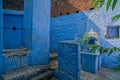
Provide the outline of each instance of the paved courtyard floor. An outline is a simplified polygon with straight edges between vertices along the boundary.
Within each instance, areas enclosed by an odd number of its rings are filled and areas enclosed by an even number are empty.
[[[81,80],[120,80],[120,72],[114,72],[110,69],[106,68],[101,68],[101,69],[97,74],[93,74],[83,71],[81,71]],[[56,54],[51,55],[54,57],[56,57],[56,58],[55,58],[51,61],[51,65],[52,69],[57,70],[58,70],[58,62],[56,55],[57,56]]]
[[[102,68],[99,73],[98,71],[98,74],[92,74],[87,72],[81,71],[81,80],[120,80],[120,72],[114,72],[110,69],[106,68]]]

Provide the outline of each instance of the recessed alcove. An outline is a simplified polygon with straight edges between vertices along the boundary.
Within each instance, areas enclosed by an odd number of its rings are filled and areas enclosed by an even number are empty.
[[[26,59],[27,61],[27,56],[30,52],[30,47],[32,46],[27,46],[24,40],[26,40],[26,35],[29,36],[31,36],[31,34],[27,33],[28,26],[24,26],[24,0],[3,0],[3,54],[6,60],[7,65],[14,63],[14,68],[18,68],[24,66],[25,66],[27,65],[26,61],[27,63]],[[29,41],[32,39],[28,38],[30,39]]]
[[[49,63],[49,37],[50,11],[50,0],[44,1],[46,0],[0,0],[0,22],[0,62],[0,74],[2,74],[6,72],[11,71],[17,68],[17,69],[25,66],[29,66],[44,65]],[[43,13],[46,12],[46,14]]]

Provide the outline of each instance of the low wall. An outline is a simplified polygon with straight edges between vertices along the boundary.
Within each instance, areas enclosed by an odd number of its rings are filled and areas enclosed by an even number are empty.
[[[80,80],[80,67],[81,63],[80,65],[81,60],[80,49],[80,44],[76,42],[72,41],[64,41],[59,43],[58,56],[58,69],[59,67],[58,73],[58,77],[62,80]]]
[[[58,45],[59,41],[69,40],[73,40],[79,38],[83,36],[86,29],[86,24],[87,16],[82,12],[78,13],[76,13],[68,15],[57,17],[53,18],[53,17],[51,18],[50,33],[50,48],[51,52],[57,52],[58,48]]]

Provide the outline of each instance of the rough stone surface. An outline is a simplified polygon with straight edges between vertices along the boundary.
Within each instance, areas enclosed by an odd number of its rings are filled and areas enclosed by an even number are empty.
[[[49,58],[50,48],[49,50],[50,46],[48,45],[50,45],[49,41],[49,37],[50,33],[49,35],[50,25],[50,0],[44,1],[46,0],[34,0],[33,4],[33,8],[32,23],[32,36],[31,34],[32,40],[32,47],[31,45],[32,50],[31,50],[32,52],[28,58],[30,58],[28,59],[32,61],[29,62],[29,65],[37,65],[42,64],[40,65],[44,64],[48,64],[49,62]],[[25,13],[28,14],[28,13],[29,12]]]
[[[100,41],[100,45],[104,46],[105,47],[110,48],[114,46],[119,47],[120,47],[120,39],[109,39],[105,38],[107,30],[106,27],[110,25],[114,26],[115,25],[119,25],[120,21],[120,20],[116,21],[117,22],[112,22],[111,19],[111,17],[115,15],[115,14],[119,14],[120,13],[119,6],[120,5],[117,5],[115,11],[109,10],[107,13],[105,10],[105,6],[101,9],[93,10],[82,12],[71,14],[63,16],[55,17],[54,19],[52,16],[51,20],[51,24],[50,35],[51,39],[49,40],[51,40],[50,45],[52,53],[53,52],[57,52],[58,48],[58,42],[61,41],[66,40],[79,39],[77,38],[82,37],[85,32],[89,32],[92,27],[97,33],[98,33],[101,38]],[[118,59],[117,59],[120,53],[118,52],[113,53],[111,56],[103,55],[102,56],[102,66],[112,68],[120,64],[120,62],[118,62]],[[118,4],[120,3],[120,1],[119,0]],[[114,34],[112,31],[111,34]]]
[[[80,48],[79,44],[73,42],[67,41],[69,42],[65,41],[67,42],[60,42],[59,46],[58,57],[58,77],[62,80],[79,80],[80,78],[80,54],[79,53],[80,49],[78,48]]]
[[[50,53],[50,61],[51,69],[56,70],[58,70],[58,55],[55,53]]]
[[[110,69],[104,68],[102,68],[100,72],[97,74],[92,74],[82,71],[81,72],[81,80],[120,80],[120,75],[119,77],[120,73],[120,72],[114,72]]]
[[[115,11],[112,12],[112,10],[109,10],[107,13],[105,10],[105,5],[102,9],[92,10],[94,11],[89,11],[85,13],[88,17],[89,21],[88,19],[88,25],[86,27],[86,32],[90,31],[91,27],[92,28],[97,32],[98,32],[99,35],[101,39],[100,40],[100,45],[105,46],[103,47],[110,48],[116,46],[116,47],[120,47],[119,43],[120,41],[120,39],[119,38],[111,39],[106,38],[107,28],[107,26],[114,26],[119,25],[120,21],[120,20],[113,22],[111,20],[112,16],[113,16],[119,13],[120,12],[119,8],[118,10],[119,5],[117,5]],[[102,56],[102,66],[112,68],[120,64],[119,60],[118,62],[118,57],[120,53],[118,52],[114,52],[111,56],[103,55]],[[111,35],[116,34],[113,32],[111,32]],[[118,4],[120,4],[120,1],[118,1]]]
[[[95,55],[96,53],[91,54],[93,53],[89,54],[91,53],[86,54],[88,53],[84,53],[80,52],[81,54],[81,60],[82,70],[88,72],[95,74],[101,69],[101,56],[97,55]]]
[[[2,18],[3,20],[2,9],[2,5],[0,5],[0,75],[2,71],[2,54],[3,42],[3,34],[2,36],[3,32],[3,26],[2,28],[3,24],[2,22],[3,22]],[[2,0],[0,0],[0,4],[2,4]]]
[[[24,80],[29,79],[36,76],[37,75],[42,75],[45,71],[46,73],[48,69],[48,72],[50,67],[49,65],[43,65],[39,66],[34,66],[30,67],[32,66],[24,67],[18,69],[12,70],[14,71],[7,72],[4,74],[0,76],[5,80],[17,80],[22,79],[20,80],[26,79]],[[44,74],[43,76],[40,77],[43,78],[44,78]],[[35,78],[34,80],[36,80]],[[32,80],[33,80],[33,79],[32,78]]]
[[[113,72],[111,69],[105,68],[102,67],[98,73],[96,74],[92,74],[81,70],[81,74],[80,77],[81,79],[79,80],[120,80],[120,75],[119,77],[120,73],[120,72]],[[56,61],[53,61],[55,62],[50,64],[52,64],[57,63],[57,59]],[[57,67],[59,65],[54,65],[54,67]],[[81,67],[82,69],[82,64]]]
[[[12,56],[11,62],[7,61],[7,59],[2,53],[3,46],[1,45],[3,44],[2,40],[4,41],[4,49],[15,49],[19,47],[23,46],[27,48],[31,51],[27,56],[26,58],[26,62],[27,66],[41,65],[48,64],[49,62],[49,50],[50,52],[49,45],[49,36],[50,18],[50,0],[24,0],[25,3],[24,8],[24,13],[22,12],[11,10],[7,10],[8,12],[5,11],[5,14],[4,11],[3,9],[2,11],[2,0],[0,2],[0,19],[4,19],[2,20],[0,20],[1,21],[0,24],[0,73],[4,73],[16,69],[15,64],[19,63],[16,61],[15,60],[14,56]],[[4,22],[4,32],[5,34],[2,33],[3,29],[2,23],[3,24]],[[5,39],[2,39],[3,37]],[[3,18],[1,17],[4,16]],[[4,21],[3,23],[1,22]],[[7,26],[7,30],[6,28]],[[1,15],[2,14],[4,15]],[[4,68],[1,68],[2,67]]]
[[[54,18],[51,18],[51,22],[50,33],[50,48],[51,52],[56,52],[58,51],[58,47],[59,41],[70,40],[76,39],[83,36],[86,28],[86,22],[87,18],[85,14],[83,13],[76,13],[78,14],[73,14],[66,16],[62,16]]]

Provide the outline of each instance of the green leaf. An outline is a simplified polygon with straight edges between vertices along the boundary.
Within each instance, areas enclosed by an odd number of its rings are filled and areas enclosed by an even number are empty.
[[[95,0],[93,0],[91,4],[91,6],[94,6],[95,2]]]
[[[94,48],[90,50],[90,52],[95,53],[96,49],[97,48]]]
[[[107,2],[106,11],[108,11],[111,4],[112,4],[112,0],[108,0]]]
[[[98,49],[98,46],[95,44],[90,44],[90,52],[94,52],[93,53]]]
[[[116,21],[116,20],[120,19],[120,14],[118,14],[112,17],[112,21]]]
[[[117,47],[113,47],[113,52],[116,52],[117,51]]]
[[[119,0],[114,0],[112,6],[112,10],[114,10],[118,1]]]
[[[112,70],[115,71],[120,71],[120,66],[116,67]]]
[[[107,49],[106,47],[104,53],[108,53],[109,49],[108,51],[108,47]]]
[[[83,41],[83,39],[80,39],[79,42],[82,43]]]
[[[99,3],[99,0],[95,0],[94,4],[93,5],[95,9],[98,5]]]
[[[113,49],[114,48],[111,48],[108,54],[109,57],[114,51],[113,50]]]
[[[106,52],[106,48],[103,48],[102,53],[101,54],[107,53]]]
[[[100,7],[101,8],[104,4],[105,0],[101,0]]]
[[[105,49],[101,46],[99,50],[101,55],[102,53],[103,55],[104,50]]]

